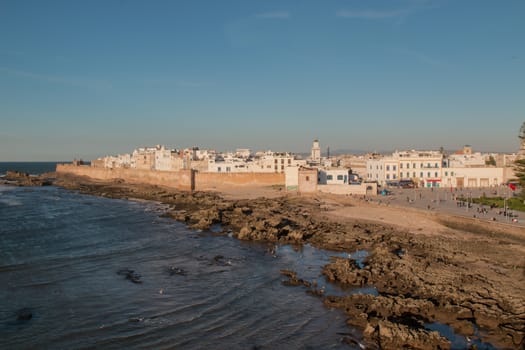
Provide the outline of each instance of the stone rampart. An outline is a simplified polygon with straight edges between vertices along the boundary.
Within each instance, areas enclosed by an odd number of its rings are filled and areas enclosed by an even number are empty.
[[[86,176],[93,179],[104,180],[112,180],[121,179],[130,183],[139,183],[171,187],[183,190],[213,190],[230,189],[237,186],[261,186],[284,185],[285,178],[283,173],[216,173],[198,172],[190,170],[170,171],[155,171],[139,169],[131,169],[117,168],[113,169],[103,168],[98,168],[87,166],[75,166],[68,164],[58,164],[56,170],[58,175],[67,173],[79,176]]]
[[[375,196],[377,193],[377,187],[375,183],[373,184],[364,183],[357,185],[344,185],[336,184],[318,185],[318,190],[319,192],[335,194],[344,195],[360,195]]]
[[[198,172],[195,175],[195,186],[197,190],[213,190],[230,189],[237,186],[245,186],[247,187],[252,186],[257,187],[261,186],[284,185],[285,181],[285,177],[284,173],[220,173]]]
[[[194,178],[191,170],[182,170],[174,172],[168,171],[154,171],[139,169],[133,169],[117,168],[113,169],[103,168],[98,168],[87,166],[76,166],[68,164],[58,164],[56,170],[57,174],[71,174],[79,176],[86,176],[93,179],[102,180],[114,180],[121,179],[130,183],[138,183],[171,187],[189,191],[194,189]]]

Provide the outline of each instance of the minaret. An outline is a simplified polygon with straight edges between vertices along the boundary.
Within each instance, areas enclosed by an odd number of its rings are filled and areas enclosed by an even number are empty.
[[[321,157],[321,152],[319,142],[317,139],[313,141],[313,143],[311,151],[311,160],[314,161],[320,161]]]

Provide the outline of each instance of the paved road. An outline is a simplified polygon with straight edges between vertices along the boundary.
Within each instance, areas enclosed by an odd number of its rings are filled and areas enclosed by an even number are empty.
[[[501,208],[490,209],[489,207],[471,203],[471,207],[463,206],[458,206],[456,198],[460,197],[469,198],[476,198],[481,197],[484,193],[487,197],[502,196],[512,196],[512,191],[505,186],[501,186],[487,189],[459,189],[455,190],[447,189],[431,189],[427,188],[409,189],[404,189],[390,188],[393,194],[385,196],[379,196],[372,200],[384,204],[410,207],[442,212],[460,216],[475,218],[482,220],[504,222],[516,226],[521,226],[525,228],[525,213],[518,211],[512,211],[512,215],[517,215],[516,222],[509,217],[504,216]],[[486,213],[478,211],[483,208],[487,209]]]

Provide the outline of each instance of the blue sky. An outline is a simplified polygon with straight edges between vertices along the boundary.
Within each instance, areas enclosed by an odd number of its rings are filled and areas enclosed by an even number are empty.
[[[468,143],[476,150],[514,152],[519,148],[518,131],[525,118],[525,0],[443,0],[251,1],[247,0],[129,1],[48,1],[0,0],[0,161],[88,159],[108,154],[129,152],[138,146],[162,144],[178,148],[196,146],[226,151],[244,147],[299,152],[308,151],[314,138],[319,138],[323,149],[377,150],[459,148]]]

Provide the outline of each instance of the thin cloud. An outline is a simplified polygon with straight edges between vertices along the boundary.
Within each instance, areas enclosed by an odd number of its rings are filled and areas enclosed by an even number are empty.
[[[12,69],[10,68],[0,67],[0,72],[13,76],[24,78],[52,83],[84,88],[97,89],[106,89],[111,88],[111,84],[104,80],[92,79],[88,78],[70,77],[40,74],[21,70]]]
[[[416,59],[418,61],[425,64],[435,66],[446,66],[448,65],[444,62],[440,60],[430,56],[425,53],[419,51],[411,50],[413,49],[397,48],[390,48],[389,50],[392,52]]]
[[[277,11],[275,12],[269,12],[257,14],[255,17],[261,19],[280,19],[282,20],[291,18],[289,12],[283,11]]]
[[[390,18],[394,18],[401,17],[406,15],[410,12],[404,8],[399,10],[378,11],[374,10],[360,10],[362,11],[354,10],[342,10],[338,11],[336,15],[339,17],[346,18],[365,19],[372,20]]]
[[[338,17],[352,19],[372,20],[393,19],[403,21],[406,17],[418,12],[428,10],[439,8],[442,4],[442,2],[435,0],[410,0],[405,4],[407,5],[397,9],[384,9],[386,10],[366,9],[362,10],[344,9],[337,11],[336,16]]]

